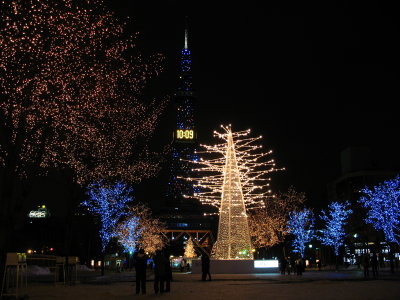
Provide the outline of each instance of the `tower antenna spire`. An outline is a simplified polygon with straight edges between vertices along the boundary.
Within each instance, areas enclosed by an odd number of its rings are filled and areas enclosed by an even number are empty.
[[[185,20],[185,40],[184,49],[188,49],[188,18],[186,15]]]

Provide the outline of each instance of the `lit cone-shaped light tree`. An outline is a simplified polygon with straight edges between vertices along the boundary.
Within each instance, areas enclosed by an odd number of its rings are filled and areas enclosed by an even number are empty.
[[[204,204],[214,205],[219,208],[219,223],[217,240],[213,250],[215,259],[253,259],[253,255],[248,222],[247,209],[264,207],[264,201],[271,196],[269,188],[270,179],[266,175],[275,170],[274,160],[265,161],[265,157],[272,153],[272,151],[265,153],[260,150],[262,146],[253,144],[262,137],[249,138],[250,130],[233,132],[230,126],[221,126],[224,132],[214,132],[214,136],[224,140],[224,144],[210,145],[201,145],[207,150],[199,154],[219,154],[218,158],[213,157],[207,159],[201,158],[200,161],[194,162],[198,167],[194,169],[194,173],[198,174],[198,178],[188,178],[193,181],[196,192],[193,197],[197,198]]]
[[[188,258],[192,258],[196,257],[195,248],[194,250],[194,245],[193,241],[191,237],[189,237],[188,242],[187,240],[185,251],[184,253],[184,257]]]

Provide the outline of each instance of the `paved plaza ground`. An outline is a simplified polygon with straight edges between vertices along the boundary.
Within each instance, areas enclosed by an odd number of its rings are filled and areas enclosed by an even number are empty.
[[[65,285],[59,282],[55,283],[50,277],[40,277],[31,278],[27,288],[24,292],[28,299],[36,300],[65,299],[76,300],[80,299],[91,300],[157,299],[211,300],[218,299],[230,300],[287,299],[400,299],[400,276],[398,272],[393,275],[387,270],[382,270],[379,279],[364,280],[362,270],[353,269],[336,271],[330,270],[315,271],[317,270],[306,271],[303,276],[289,275],[282,275],[274,273],[266,274],[215,274],[212,281],[201,282],[199,274],[183,273],[174,273],[171,285],[171,292],[155,295],[153,289],[153,274],[148,272],[147,295],[135,295],[134,272],[124,272],[120,273],[108,272],[103,276],[96,272],[81,272],[78,276],[78,282],[72,285]]]

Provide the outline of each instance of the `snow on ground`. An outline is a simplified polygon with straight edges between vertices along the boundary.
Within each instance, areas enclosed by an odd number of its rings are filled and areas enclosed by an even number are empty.
[[[47,267],[43,267],[35,265],[29,265],[27,269],[29,277],[30,276],[35,276],[46,275],[50,275],[51,273],[49,268]]]
[[[216,300],[220,299],[227,300],[296,299],[341,299],[383,299],[387,300],[400,299],[400,275],[391,276],[389,272],[383,273],[379,280],[363,280],[361,271],[311,271],[305,272],[303,276],[272,274],[212,274],[213,280],[204,282],[200,280],[200,274],[180,273],[174,273],[174,279],[171,283],[171,292],[155,295],[153,289],[153,275],[149,274],[146,295],[135,295],[134,272],[110,273],[103,276],[82,277],[81,282],[71,286],[52,282],[30,282],[25,292],[29,296],[29,300],[47,300],[54,299],[67,300],[77,300],[81,299],[90,300],[158,299],[169,300]]]

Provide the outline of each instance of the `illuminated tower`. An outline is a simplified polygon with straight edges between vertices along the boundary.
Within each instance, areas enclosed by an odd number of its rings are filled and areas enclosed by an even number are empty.
[[[249,209],[265,208],[265,201],[272,195],[269,186],[269,173],[276,171],[274,159],[267,160],[272,151],[264,152],[261,145],[255,143],[263,137],[250,137],[250,130],[233,132],[230,126],[222,126],[223,132],[214,131],[214,136],[224,141],[213,145],[200,145],[206,151],[199,151],[201,158],[193,162],[193,176],[187,180],[193,182],[195,190],[193,197],[199,200],[203,204],[218,208],[219,220],[217,241],[214,245],[213,251],[215,259],[252,259],[253,257],[247,213]]]
[[[173,134],[173,144],[170,179],[168,183],[167,194],[167,207],[176,210],[194,210],[195,202],[184,198],[184,195],[193,195],[193,184],[181,178],[190,176],[191,168],[189,161],[196,159],[195,151],[196,145],[197,133],[195,129],[195,121],[194,110],[196,101],[192,85],[192,76],[191,67],[192,69],[191,53],[188,47],[188,31],[186,27],[185,32],[185,38],[184,47],[181,53],[181,57],[179,77],[178,89],[175,95],[175,103],[177,115],[176,124]]]
[[[223,172],[223,179],[222,194],[219,213],[219,221],[217,242],[215,246],[215,257],[219,259],[253,259],[247,215],[242,187],[241,176],[238,166],[236,156],[235,144],[233,140],[232,132],[229,129],[227,136],[227,146],[225,156],[226,160]]]

